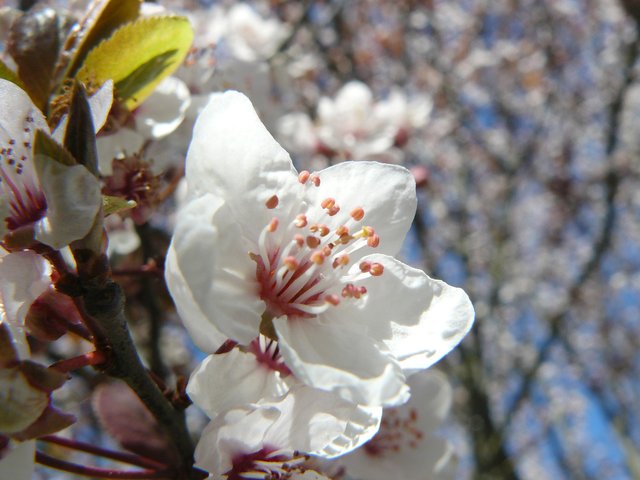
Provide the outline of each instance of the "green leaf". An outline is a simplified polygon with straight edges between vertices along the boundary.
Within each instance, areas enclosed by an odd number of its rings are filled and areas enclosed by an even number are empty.
[[[117,213],[131,209],[135,208],[138,204],[133,200],[127,200],[123,198],[119,197],[103,195],[103,211],[105,217],[112,214]]]
[[[96,135],[90,108],[86,92],[83,86],[77,80],[74,83],[68,120],[64,141],[64,146],[80,164],[84,165],[93,175],[98,176],[98,166],[96,140]]]
[[[0,78],[7,80],[15,84],[24,89],[23,85],[16,73],[14,72],[0,59]]]
[[[189,22],[185,17],[171,16],[160,16],[140,19],[119,29],[108,39],[102,42],[88,54],[83,65],[77,74],[77,78],[86,84],[100,85],[109,78],[114,81],[115,95],[128,109],[133,110],[148,96],[162,79],[169,75],[178,67],[185,57],[193,39],[193,31]]]
[[[68,166],[72,166],[77,165],[77,163],[73,156],[63,146],[58,143],[48,134],[43,131],[38,129],[35,134],[33,145],[33,150],[34,156],[42,155],[51,159],[61,164]]]
[[[40,110],[45,111],[48,98],[52,89],[52,79],[60,48],[60,24],[58,16],[52,8],[46,7],[29,10],[12,23],[9,37],[8,50],[18,67],[18,75],[34,103]]]
[[[110,37],[112,33],[125,24],[135,21],[138,17],[142,0],[94,0],[89,6],[87,12],[78,24],[77,28],[72,31],[66,41],[63,49],[71,59],[64,77],[73,77],[82,64],[88,53],[102,41]]]

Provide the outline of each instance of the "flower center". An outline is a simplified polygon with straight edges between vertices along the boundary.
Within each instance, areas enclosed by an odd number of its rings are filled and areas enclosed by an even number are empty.
[[[414,408],[411,408],[406,416],[402,414],[402,409],[385,410],[379,431],[372,439],[363,446],[364,451],[369,455],[375,457],[381,457],[389,453],[397,453],[405,448],[417,449],[425,434],[417,427],[418,413]]]
[[[255,355],[256,361],[268,369],[279,372],[283,378],[292,374],[291,370],[286,366],[280,354],[277,342],[262,335],[251,342],[249,346],[249,351]]]
[[[352,283],[364,276],[380,276],[384,269],[382,264],[364,261],[359,264],[359,270],[352,275],[346,274],[352,262],[349,255],[362,248],[376,248],[381,240],[373,228],[362,223],[366,213],[361,206],[351,210],[348,220],[343,224],[336,225],[334,218],[342,209],[333,198],[326,198],[320,202],[320,215],[317,209],[308,209],[283,225],[276,216],[263,228],[258,241],[258,253],[251,252],[250,256],[256,263],[256,278],[260,286],[260,296],[267,305],[266,312],[272,317],[283,316],[307,318],[322,313],[332,306],[338,306],[343,299],[359,299],[368,292],[366,288]],[[321,183],[319,177],[304,171],[299,174],[300,183],[317,186]],[[280,202],[276,194],[265,202],[266,209],[276,210]],[[311,218],[315,214],[318,218]]]
[[[22,142],[10,137],[0,148],[0,194],[8,200],[9,210],[9,217],[0,220],[5,220],[10,230],[38,221],[45,215],[46,207],[46,201],[43,193],[36,180],[32,165],[29,161],[34,120],[32,116],[26,116],[24,125]]]

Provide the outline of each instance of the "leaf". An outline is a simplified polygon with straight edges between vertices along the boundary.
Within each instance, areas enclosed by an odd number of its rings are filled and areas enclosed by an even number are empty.
[[[98,166],[96,140],[96,135],[90,107],[85,89],[79,82],[75,81],[74,83],[68,120],[64,141],[64,146],[78,162],[83,165],[94,175],[98,177]]]
[[[129,200],[119,197],[113,196],[103,195],[103,211],[105,217],[112,214],[135,208],[138,204],[133,200]]]
[[[18,66],[18,75],[34,103],[40,110],[44,111],[52,88],[52,79],[60,48],[60,28],[58,16],[52,8],[46,7],[29,10],[22,15],[12,24],[8,44],[8,50]]]
[[[168,465],[175,465],[178,461],[177,453],[171,440],[142,402],[124,382],[118,381],[111,383],[104,383],[98,386],[93,393],[92,402],[93,409],[100,423],[108,433],[126,449],[143,456],[160,461]]]
[[[0,59],[0,78],[7,80],[15,84],[24,89],[23,85],[16,73],[14,72]]]
[[[76,77],[83,82],[100,85],[109,78],[114,81],[116,97],[132,110],[151,94],[156,85],[178,67],[185,57],[193,39],[193,31],[187,18],[175,16],[161,16],[140,19],[119,29],[108,39],[101,43],[89,53]]]
[[[42,130],[37,130],[34,138],[33,147],[34,156],[41,155],[45,156],[67,166],[77,165],[76,161],[69,151],[59,144],[50,136]]]
[[[96,0],[91,3],[87,12],[78,24],[78,28],[70,34],[64,46],[64,50],[71,58],[64,77],[73,77],[82,64],[88,53],[102,41],[110,37],[112,33],[125,24],[132,22],[138,18],[142,0]]]

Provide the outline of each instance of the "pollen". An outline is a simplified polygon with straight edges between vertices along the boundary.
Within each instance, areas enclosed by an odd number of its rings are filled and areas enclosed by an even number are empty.
[[[303,170],[305,171],[301,171],[298,176],[298,179],[301,184],[305,184],[309,179],[311,175],[309,171]]]
[[[311,261],[317,265],[322,265],[324,262],[325,258],[325,254],[321,251],[316,251],[311,254],[310,259]]]
[[[306,215],[302,214],[298,214],[300,215],[297,215],[294,224],[297,228],[303,228],[307,226],[308,222]]]
[[[277,229],[279,224],[279,220],[278,219],[274,217],[269,224],[267,228],[268,231],[271,232],[275,232]]]
[[[363,219],[365,214],[364,209],[361,207],[357,207],[350,212],[350,216],[356,221],[359,221]]]
[[[374,263],[371,265],[370,274],[373,276],[380,276],[382,275],[384,271],[384,267],[382,264],[378,263]]]

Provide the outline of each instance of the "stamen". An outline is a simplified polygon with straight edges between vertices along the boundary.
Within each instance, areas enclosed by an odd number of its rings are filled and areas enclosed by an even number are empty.
[[[303,236],[299,234],[295,234],[297,235],[294,235],[294,240],[300,248],[304,246],[305,240]]]
[[[331,295],[327,295],[324,297],[326,302],[331,304],[335,306],[339,305],[340,301],[339,297],[338,296],[334,294],[329,294]]]
[[[342,237],[343,235],[347,235],[349,234],[349,230],[347,226],[346,225],[342,225],[336,229],[336,234],[338,237]]]
[[[275,232],[277,229],[279,224],[279,220],[278,219],[274,217],[269,224],[267,228],[268,231],[271,232]]]
[[[364,261],[359,264],[359,266],[360,270],[364,273],[366,273],[370,271],[372,266],[371,262],[365,261]]]
[[[361,221],[364,217],[365,213],[362,207],[357,207],[350,212],[350,216],[356,221]]]
[[[337,205],[335,205],[333,206],[327,210],[328,215],[330,216],[334,216],[340,211],[340,207]]]
[[[283,263],[287,268],[287,269],[291,271],[295,271],[299,266],[299,262],[296,258],[292,256],[289,256],[283,259]]]
[[[334,269],[339,267],[340,266],[344,266],[348,265],[349,261],[349,256],[347,255],[341,255],[337,257],[333,261],[332,265]]]
[[[378,246],[380,242],[380,239],[378,235],[376,234],[374,234],[367,239],[367,243],[370,247],[374,248]]]
[[[307,182],[311,175],[309,171],[303,170],[305,171],[301,171],[298,176],[298,179],[301,184],[305,184]]]
[[[315,248],[319,246],[321,241],[320,240],[319,238],[310,235],[306,237],[306,242],[310,249],[311,248]]]
[[[317,265],[321,265],[323,264],[325,259],[325,255],[322,251],[318,250],[312,253],[310,257],[310,260]]]
[[[319,187],[321,182],[320,177],[315,174],[313,174],[310,176],[311,182],[312,182],[314,186]]]
[[[335,204],[335,199],[329,197],[329,198],[324,199],[321,203],[321,207],[324,209],[328,209],[332,208]]]
[[[306,215],[302,214],[298,214],[294,223],[294,224],[297,228],[301,228],[306,227],[308,223]]]
[[[382,275],[384,271],[384,267],[382,264],[378,263],[373,263],[371,266],[370,270],[370,274],[373,276],[378,276]]]
[[[279,203],[279,199],[277,195],[272,195],[265,203],[265,204],[268,209],[273,209],[277,207]]]

